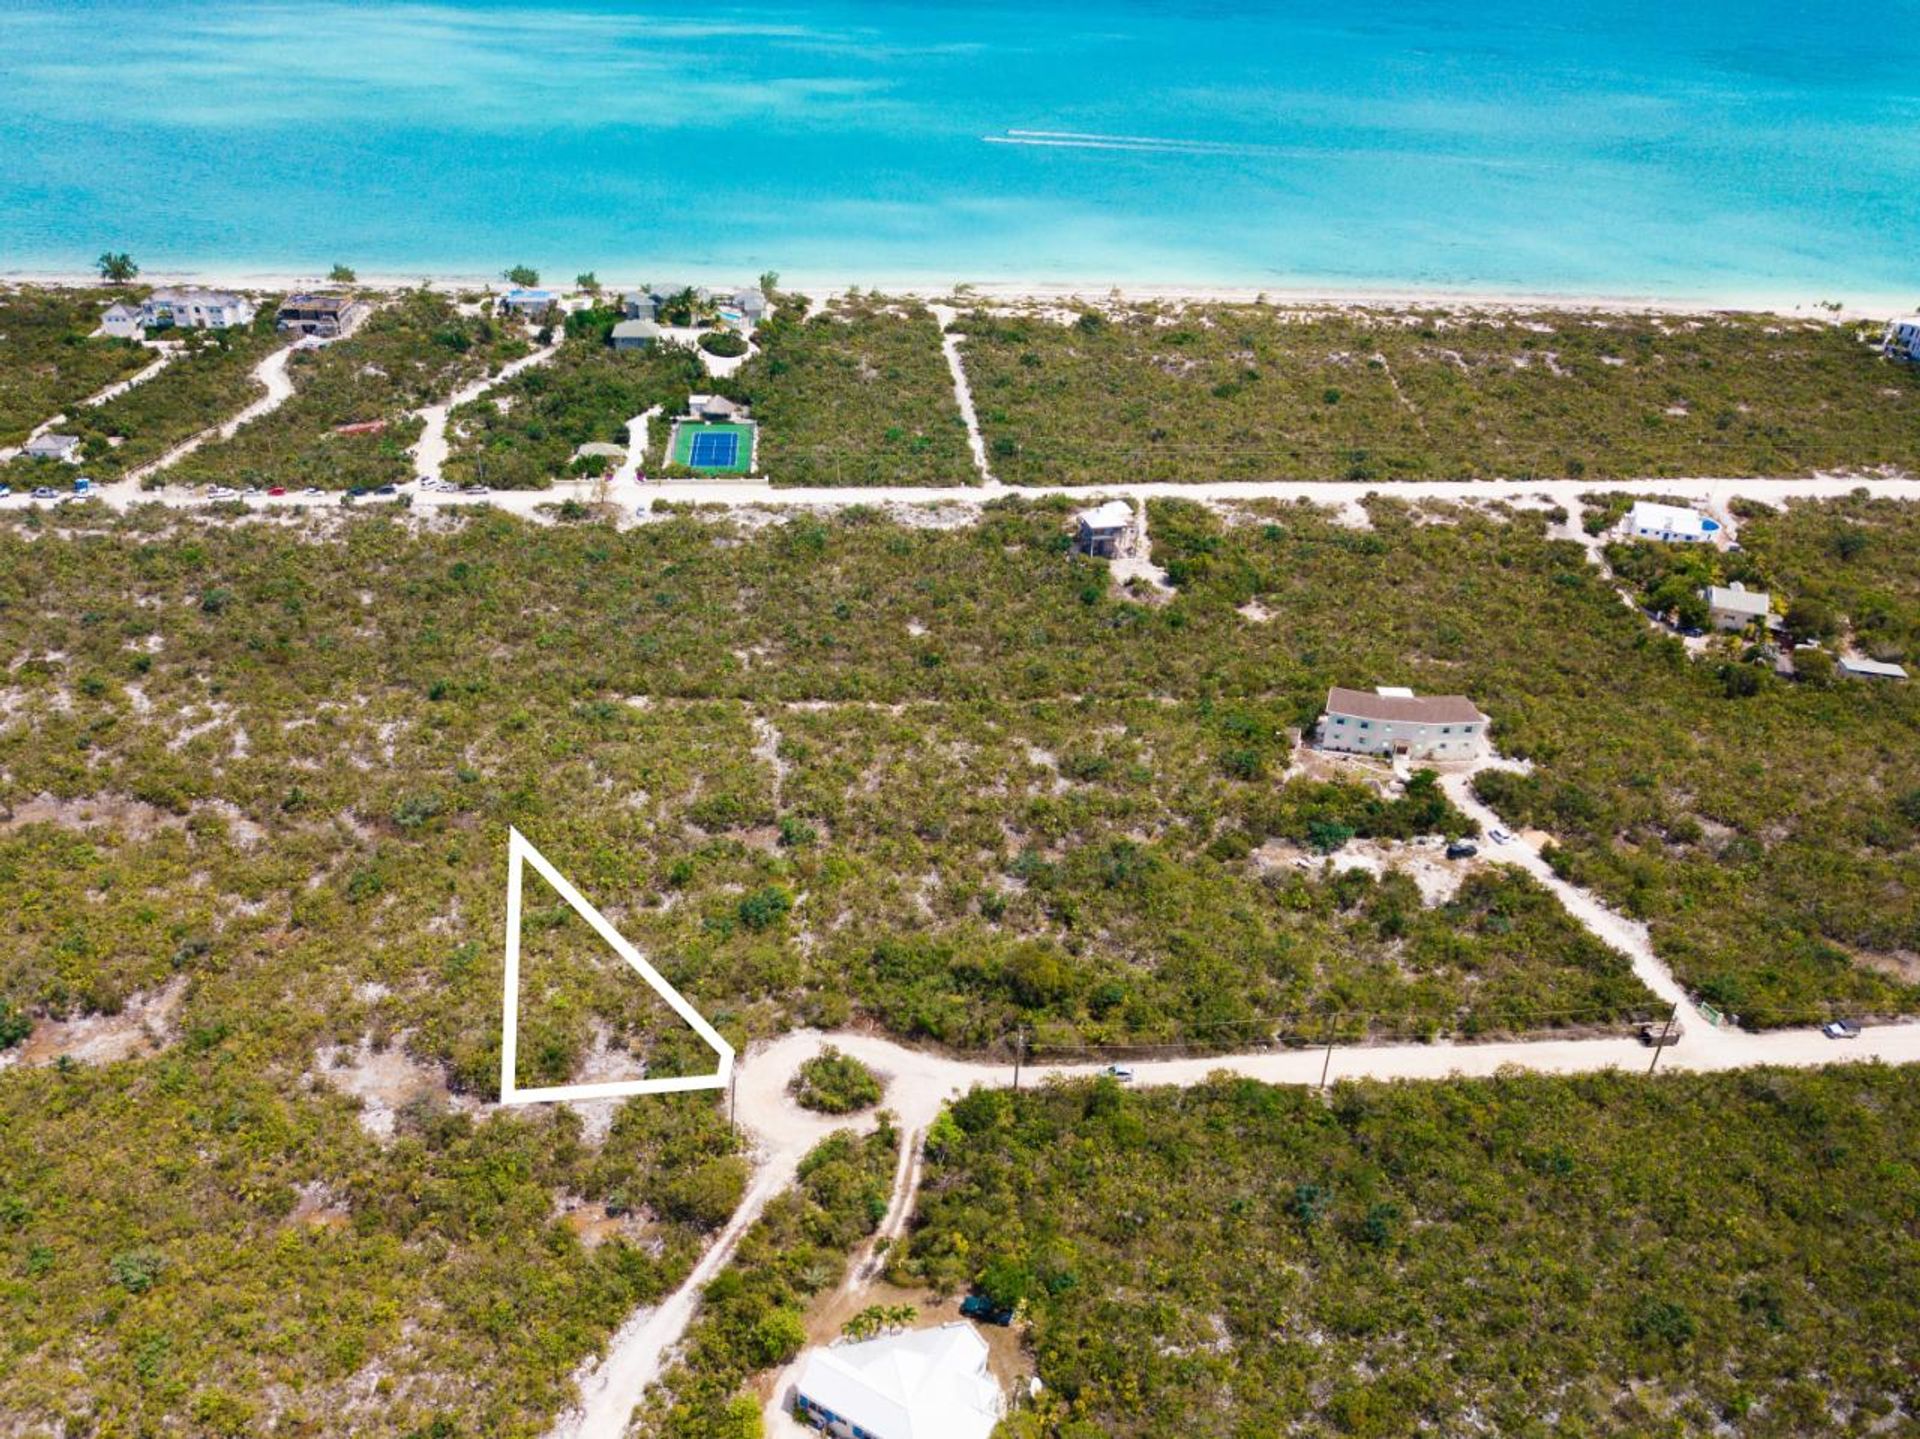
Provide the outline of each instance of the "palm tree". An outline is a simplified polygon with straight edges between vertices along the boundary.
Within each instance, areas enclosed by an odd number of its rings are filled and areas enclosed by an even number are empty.
[[[104,281],[108,283],[123,284],[132,281],[139,273],[139,267],[128,252],[109,252],[102,254],[95,263]]]

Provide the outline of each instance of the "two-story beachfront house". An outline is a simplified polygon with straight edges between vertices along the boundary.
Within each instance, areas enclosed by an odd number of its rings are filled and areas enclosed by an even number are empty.
[[[1485,754],[1490,720],[1464,695],[1418,697],[1410,688],[1381,687],[1369,692],[1334,687],[1329,691],[1326,708],[1316,728],[1316,741],[1321,748],[1335,751],[1423,760],[1471,760]]]
[[[971,1324],[956,1321],[939,1327],[813,1350],[806,1356],[795,1383],[792,1409],[797,1416],[839,1439],[988,1439],[1003,1408],[999,1386],[988,1370],[988,1345]]]
[[[1111,559],[1128,554],[1132,544],[1132,531],[1135,517],[1132,505],[1125,500],[1110,500],[1096,507],[1080,512],[1076,518],[1075,548],[1086,555]]]
[[[257,311],[251,301],[236,293],[199,289],[161,289],[153,292],[141,305],[140,317],[143,328],[160,328],[227,329],[251,324]]]
[[[333,339],[350,332],[368,312],[368,306],[348,293],[303,293],[289,296],[280,306],[276,314],[276,327],[279,331],[297,333],[308,338]]]
[[[1692,509],[1639,499],[1621,523],[1621,532],[1628,537],[1668,543],[1711,543],[1722,529],[1719,522]]]

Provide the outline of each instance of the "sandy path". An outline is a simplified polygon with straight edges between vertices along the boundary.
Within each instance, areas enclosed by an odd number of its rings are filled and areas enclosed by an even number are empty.
[[[455,392],[443,402],[411,412],[425,422],[421,436],[409,450],[417,479],[439,478],[450,451],[447,435],[448,418],[452,409],[475,400],[524,370],[550,360],[559,352],[564,336],[556,338],[547,346],[506,364],[495,374],[483,377]]]
[[[956,402],[962,416],[974,465],[984,487],[997,487],[998,483],[992,475],[969,383],[960,354],[961,335],[948,333],[948,328],[958,318],[958,312],[950,306],[936,304],[928,307],[940,327],[942,348],[951,375]]]
[[[252,372],[252,380],[264,387],[264,393],[227,420],[197,433],[149,463],[129,471],[117,482],[101,488],[96,492],[117,508],[124,508],[146,497],[171,502],[174,496],[143,496],[141,486],[148,477],[165,471],[210,441],[231,439],[242,426],[279,408],[295,391],[287,370],[293,350],[291,345],[275,349]],[[190,497],[182,490],[177,497],[183,501]]]
[[[1517,501],[1574,504],[1581,493],[1602,489],[1645,494],[1668,494],[1720,504],[1737,496],[1777,506],[1792,500],[1841,498],[1864,486],[1879,498],[1920,501],[1920,479],[1866,480],[1848,474],[1781,479],[1653,479],[1595,482],[1586,480],[1389,482],[1122,482],[1098,486],[994,487],[993,494],[1059,495],[1087,503],[1107,498],[1183,498],[1202,502],[1299,501],[1337,508],[1354,507],[1373,496],[1431,503]],[[646,486],[644,499],[757,508],[829,509],[852,506],[979,506],[986,497],[982,487],[775,488],[763,480],[707,481],[653,481]],[[417,507],[484,504],[527,517],[567,496],[563,488],[544,491],[503,491],[480,497],[423,493],[412,496]],[[101,489],[100,497],[116,509],[143,502],[188,507],[204,503],[204,497],[188,491],[139,492],[137,488],[119,484]],[[250,498],[249,505],[265,508],[311,505],[311,499],[292,496]],[[623,507],[618,520],[623,524],[645,522],[648,514]],[[16,496],[0,505],[26,503]]]
[[[621,479],[631,482],[637,482],[645,466],[650,424],[653,418],[662,413],[662,407],[657,405],[625,422],[628,438],[626,458],[619,473]]]
[[[79,408],[96,408],[160,374],[176,357],[182,347],[177,345],[153,346],[158,357],[141,370],[108,386],[79,402]],[[28,435],[26,445],[54,431],[70,419],[66,412],[62,412],[35,426]],[[10,460],[24,451],[25,444],[0,448],[0,463]]]

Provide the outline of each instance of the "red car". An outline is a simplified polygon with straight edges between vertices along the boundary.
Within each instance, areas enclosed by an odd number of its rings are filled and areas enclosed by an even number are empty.
[[[266,492],[268,496],[273,497],[284,496],[287,492],[285,487],[276,485],[269,488]]]

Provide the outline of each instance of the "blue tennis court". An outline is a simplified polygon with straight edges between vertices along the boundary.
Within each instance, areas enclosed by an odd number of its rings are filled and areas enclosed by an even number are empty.
[[[739,436],[732,432],[704,431],[693,435],[689,463],[694,468],[730,469],[736,465],[738,458]]]

